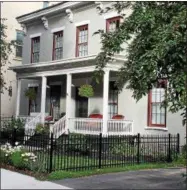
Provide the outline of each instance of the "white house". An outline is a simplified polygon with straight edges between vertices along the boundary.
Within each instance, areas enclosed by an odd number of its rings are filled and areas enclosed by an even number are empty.
[[[115,12],[110,12],[99,16],[97,10],[97,6],[103,7],[107,6],[110,2],[96,3],[92,1],[88,2],[62,2],[34,12],[17,17],[18,22],[26,27],[26,32],[23,42],[23,55],[22,64],[9,67],[16,73],[17,79],[17,99],[16,116],[24,115],[29,118],[25,128],[35,128],[37,122],[45,122],[47,116],[52,116],[51,129],[58,136],[68,131],[90,134],[97,134],[101,132],[105,135],[108,134],[126,134],[128,135],[140,133],[145,134],[155,134],[180,133],[181,143],[184,143],[185,129],[182,125],[180,113],[172,114],[165,109],[160,107],[165,87],[163,82],[157,89],[154,89],[137,103],[132,97],[132,92],[124,87],[123,91],[118,93],[114,85],[117,72],[125,60],[125,51],[114,57],[114,61],[107,64],[103,79],[103,83],[94,86],[94,96],[89,98],[83,98],[78,95],[78,88],[84,84],[92,84],[92,78],[95,67],[95,59],[101,48],[100,40],[99,36],[93,36],[93,33],[99,29],[107,31],[116,29],[121,21],[121,17]],[[37,97],[35,102],[30,101],[25,97],[24,91],[29,88],[35,89]],[[114,119],[116,115],[123,115],[124,119]],[[126,10],[127,15],[130,14],[130,10]],[[89,115],[96,114],[94,118]]]

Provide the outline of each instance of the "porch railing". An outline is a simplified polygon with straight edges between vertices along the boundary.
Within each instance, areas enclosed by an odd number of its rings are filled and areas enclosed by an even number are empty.
[[[85,134],[92,134],[99,135],[102,131],[103,122],[102,119],[98,119],[84,118],[69,118],[69,131],[71,132]]]
[[[63,117],[57,121],[54,125],[51,126],[50,131],[54,134],[55,138],[57,138],[64,133],[65,133],[66,121],[66,116]]]
[[[108,134],[111,135],[132,135],[133,133],[133,121],[127,120],[116,120],[112,119],[114,120],[110,119],[112,120],[108,120]]]
[[[70,132],[85,134],[88,134],[97,135],[102,132],[103,126],[103,121],[102,119],[84,118],[69,118],[69,128]],[[133,121],[125,120],[114,120],[110,119],[112,120],[108,120],[107,125],[107,130],[109,135],[132,135],[133,133]]]

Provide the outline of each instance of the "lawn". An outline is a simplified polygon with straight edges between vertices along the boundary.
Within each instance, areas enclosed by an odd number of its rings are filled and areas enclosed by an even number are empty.
[[[68,178],[76,178],[80,177],[96,175],[101,174],[112,173],[117,172],[121,172],[137,170],[153,169],[162,168],[179,167],[184,167],[184,165],[183,164],[179,164],[174,162],[175,163],[168,163],[160,164],[162,163],[148,164],[144,164],[128,166],[120,167],[106,168],[89,170],[81,171],[57,171],[50,173],[47,177],[48,180],[58,180]]]

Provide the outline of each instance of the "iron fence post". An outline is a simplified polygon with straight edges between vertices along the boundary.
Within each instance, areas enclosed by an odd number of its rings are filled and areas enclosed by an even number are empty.
[[[102,148],[102,133],[100,133],[99,138],[99,170],[101,167],[101,162]]]
[[[140,133],[138,133],[137,138],[137,164],[140,164]]]
[[[51,173],[53,168],[52,169],[53,157],[53,142],[54,138],[53,137],[53,133],[51,133],[50,142],[50,154],[49,167],[49,173]]]
[[[177,154],[181,153],[180,152],[180,136],[178,132],[177,134]]]
[[[169,132],[168,137],[169,144],[168,151],[168,162],[171,162],[171,134]]]

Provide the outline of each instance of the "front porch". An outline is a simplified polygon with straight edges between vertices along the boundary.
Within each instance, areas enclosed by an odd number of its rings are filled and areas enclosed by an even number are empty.
[[[129,135],[133,134],[133,121],[125,120],[129,118],[116,119],[114,116],[119,115],[118,110],[118,93],[114,85],[118,68],[113,66],[107,66],[104,74],[102,83],[94,86],[94,96],[89,98],[80,97],[78,94],[78,88],[84,84],[92,84],[92,76],[96,66],[90,66],[88,67],[81,67],[70,69],[66,69],[48,72],[49,71],[41,72],[33,72],[28,74],[22,73],[18,75],[17,93],[16,116],[23,115],[27,115],[27,117],[33,117],[26,123],[25,128],[30,129],[35,129],[37,123],[41,123],[50,122],[51,130],[56,136],[60,136],[61,134],[70,132],[88,134],[97,134],[101,133],[104,135]],[[22,108],[23,90],[22,81],[24,81],[28,79],[25,88],[35,88],[37,92],[37,97],[34,105],[30,104],[26,110]],[[90,117],[94,114],[100,115],[102,117]],[[26,103],[31,101],[27,100]],[[26,70],[28,72],[32,71]]]

